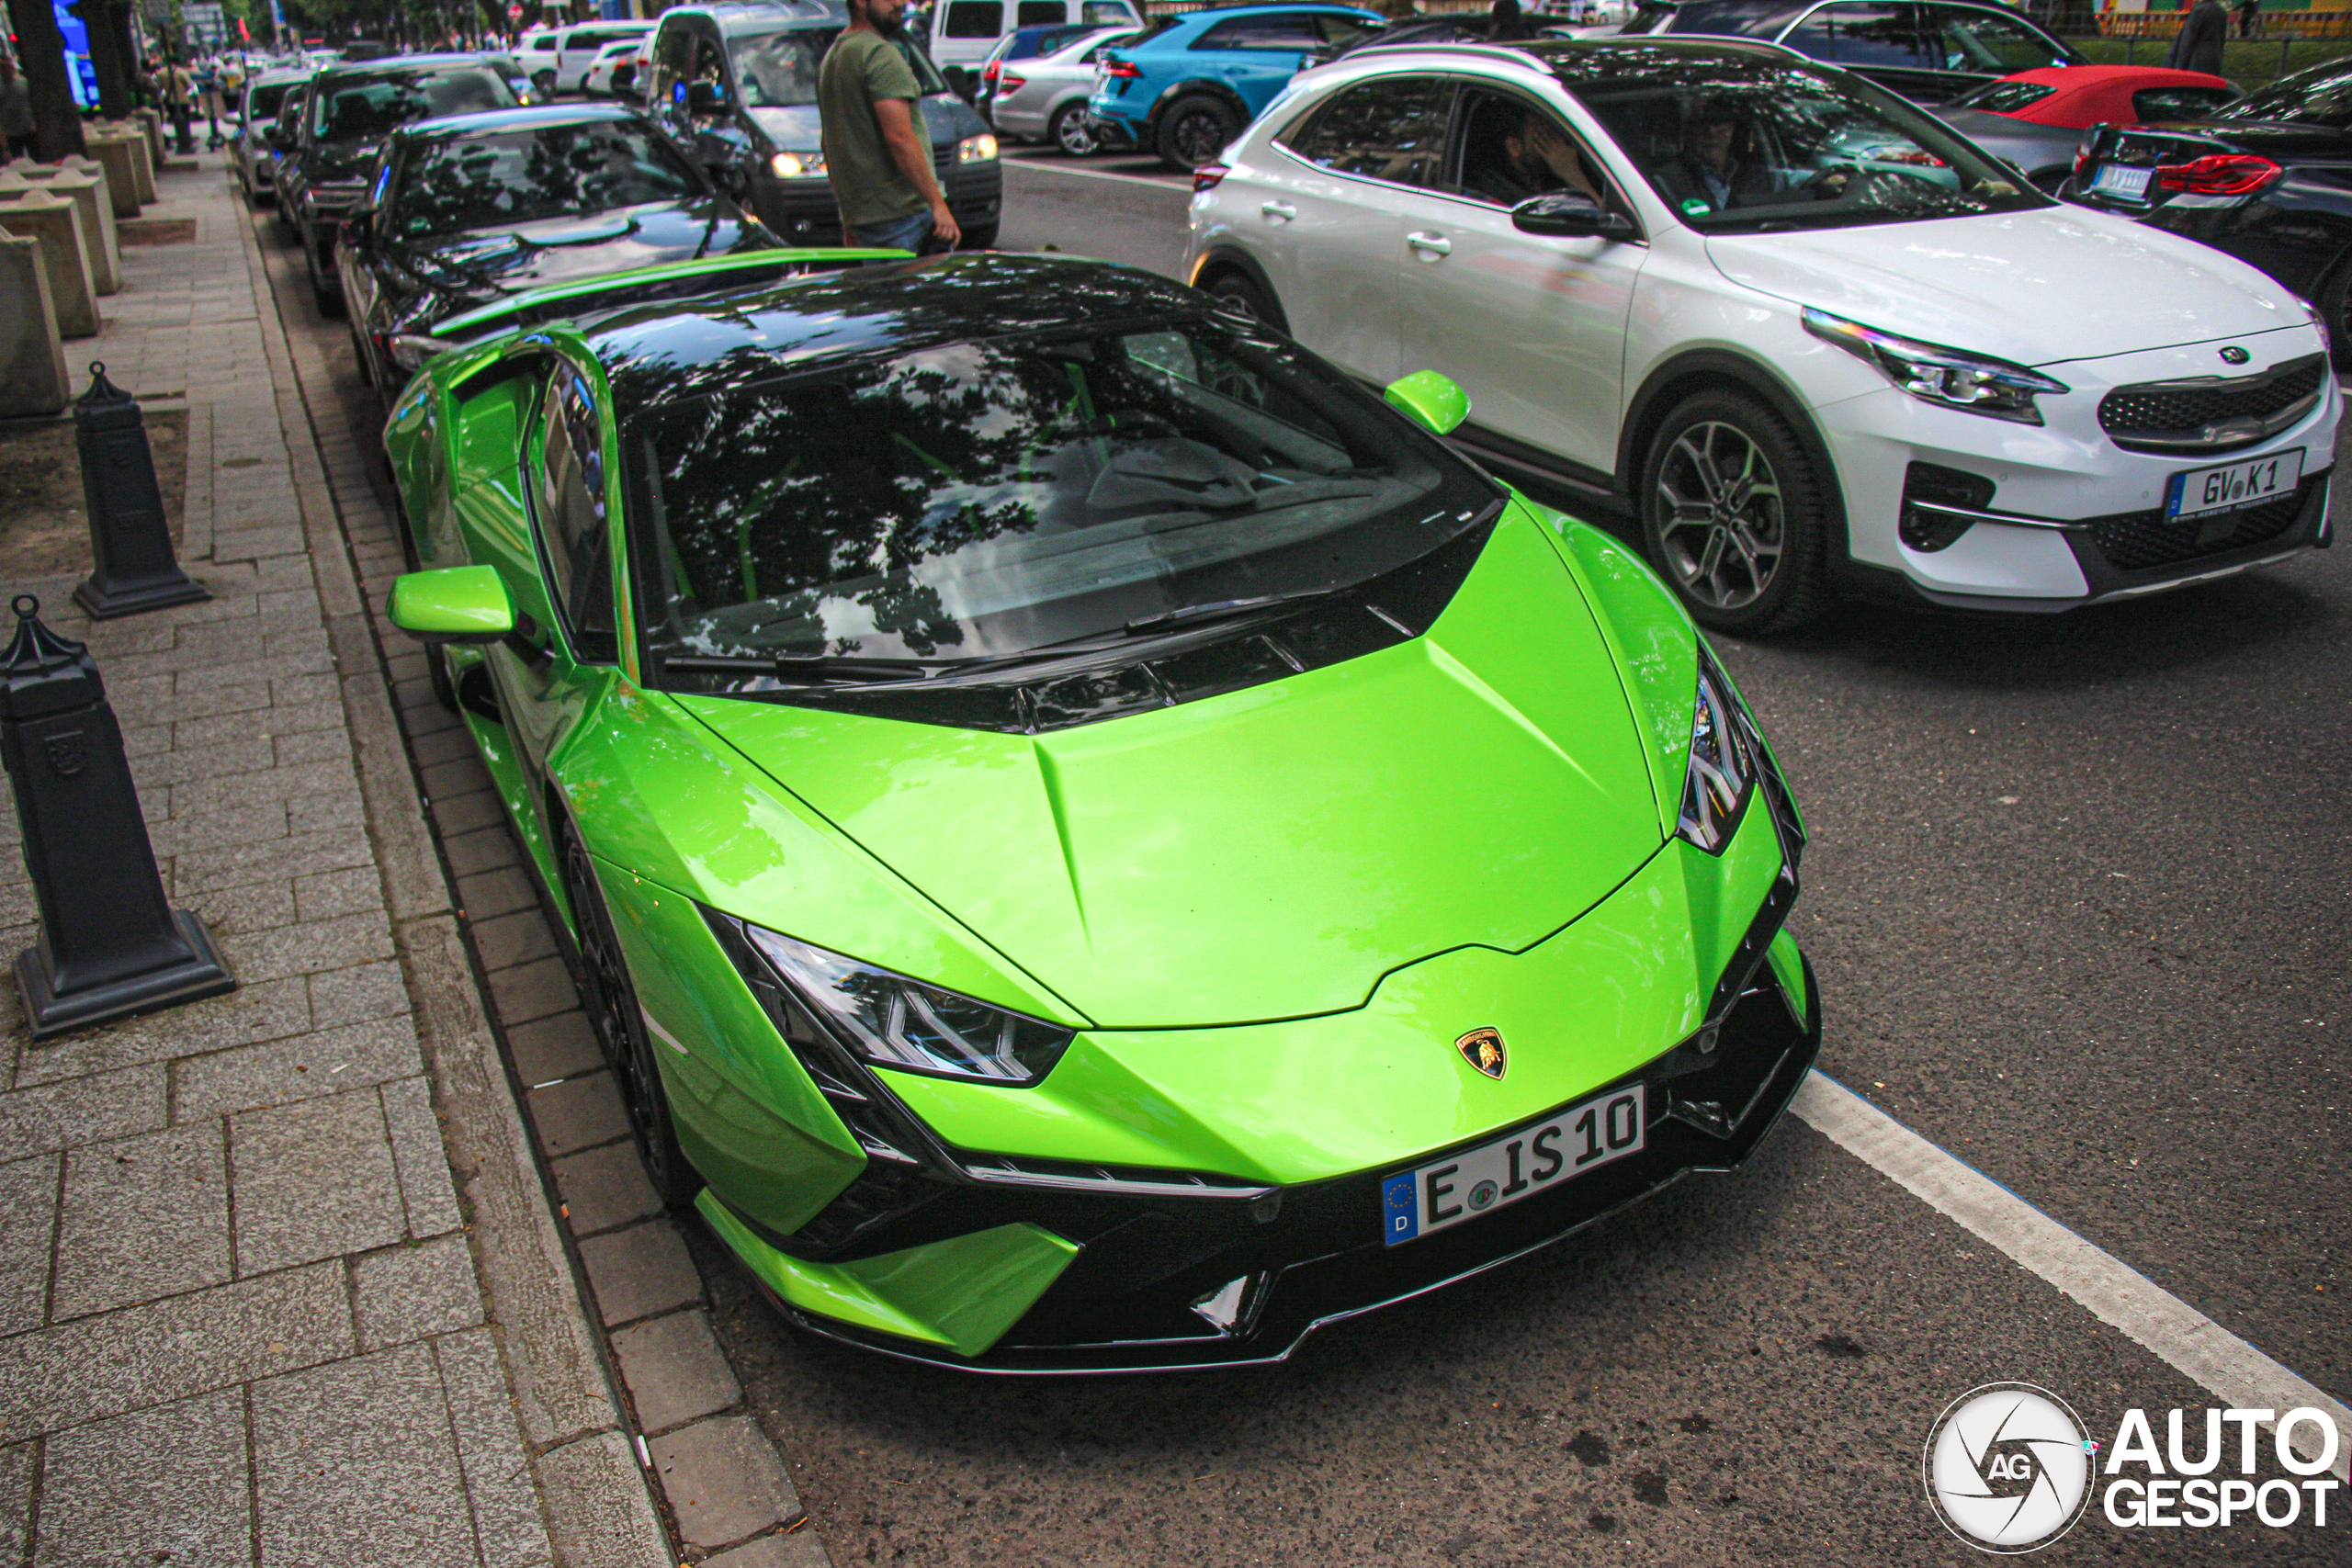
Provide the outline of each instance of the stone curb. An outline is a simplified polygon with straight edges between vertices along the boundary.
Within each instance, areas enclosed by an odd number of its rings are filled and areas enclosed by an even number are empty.
[[[352,374],[344,345],[293,347],[282,334],[294,393],[313,446],[301,455],[297,477],[331,496],[335,521],[311,533],[369,819],[428,1065],[447,1102],[496,1103],[498,1126],[463,1126],[452,1110],[444,1130],[473,1213],[487,1285],[507,1333],[523,1430],[536,1453],[560,1563],[624,1562],[606,1544],[624,1523],[608,1511],[616,1486],[642,1488],[650,1472],[668,1506],[662,1562],[824,1568],[829,1554],[709,1330],[706,1289],[680,1235],[646,1186],[616,1095],[587,1033],[551,928],[482,773],[425,689],[421,655],[372,613],[390,575],[402,569],[380,486],[373,431],[356,431],[335,376]],[[291,265],[262,254],[247,224],[248,247],[276,300],[271,328],[289,336],[305,296]],[[534,1160],[526,1118],[537,1140],[539,1193],[480,1174]],[[628,1414],[617,1429],[612,1406],[577,1398],[590,1361]],[[492,1240],[493,1207],[516,1239],[536,1247],[525,1267]],[[584,1162],[599,1166],[594,1201],[572,1198]],[[559,1272],[574,1293],[557,1303],[546,1283]],[[574,1258],[593,1294],[583,1298],[571,1276]],[[540,1364],[511,1348],[517,1337],[537,1349]],[[594,1301],[601,1336],[578,1311]]]
[[[370,634],[347,542],[268,265],[249,220],[239,226],[295,478],[294,490],[333,645],[366,813],[449,1159],[459,1179],[475,1263],[492,1303],[517,1416],[530,1450],[550,1542],[563,1568],[665,1568],[676,1561],[641,1468],[624,1461],[629,1447],[609,1370],[584,1313],[584,1301],[483,1009],[481,987],[458,937],[452,897],[389,692],[381,654]]]

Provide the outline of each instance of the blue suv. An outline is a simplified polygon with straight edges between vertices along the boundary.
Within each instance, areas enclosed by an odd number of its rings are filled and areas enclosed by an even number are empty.
[[[1334,5],[1263,5],[1204,10],[1166,18],[1138,40],[1103,57],[1088,112],[1105,145],[1148,149],[1175,169],[1190,170],[1210,162],[1291,79],[1306,57],[1338,51],[1385,28],[1385,20],[1370,10]]]

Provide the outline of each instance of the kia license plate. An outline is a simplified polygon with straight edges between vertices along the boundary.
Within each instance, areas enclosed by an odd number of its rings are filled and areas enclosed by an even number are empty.
[[[2091,190],[2132,200],[2144,200],[2154,171],[2150,168],[2135,168],[2109,164],[2098,169],[2091,182]]]
[[[1639,1082],[1580,1102],[1544,1121],[1410,1171],[1391,1175],[1383,1181],[1384,1240],[1392,1247],[1522,1200],[1607,1163],[1640,1152],[1645,1145],[1645,1102],[1644,1086]]]
[[[2183,522],[2259,505],[2294,490],[2300,480],[2305,455],[2301,448],[2236,463],[2175,474],[2169,484],[2165,510],[2167,521]]]

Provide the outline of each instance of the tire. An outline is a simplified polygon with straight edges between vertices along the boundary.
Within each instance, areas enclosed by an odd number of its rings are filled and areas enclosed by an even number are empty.
[[[339,288],[332,285],[321,267],[317,249],[306,230],[301,236],[310,284],[315,307],[322,316],[332,319],[345,315],[345,304]]]
[[[557,83],[557,74],[552,69],[541,69],[531,76],[530,80],[533,90],[542,101],[552,101],[556,96]]]
[[[1791,630],[1815,616],[1826,604],[1828,509],[1824,477],[1784,420],[1750,392],[1724,386],[1704,389],[1684,399],[1662,420],[1643,457],[1636,502],[1648,557],[1695,618],[1707,628],[1736,635],[1762,635]]]
[[[1101,149],[1101,141],[1092,130],[1084,100],[1078,100],[1066,105],[1055,112],[1048,128],[1048,140],[1065,154],[1073,157],[1089,156]]]
[[[1205,94],[1195,94],[1178,100],[1162,116],[1156,136],[1156,152],[1170,168],[1187,172],[1212,162],[1242,128],[1239,118],[1222,100]]]
[[[993,221],[986,224],[967,226],[962,229],[957,249],[964,251],[980,251],[994,248],[1001,231],[1001,223]]]
[[[1286,320],[1277,301],[1249,275],[1238,270],[1228,270],[1217,276],[1205,286],[1205,291],[1213,297],[1236,308],[1254,320],[1278,332],[1287,333]]]
[[[2336,367],[2352,366],[2352,254],[2339,259],[2316,292],[2315,303],[2325,322],[2333,365]]]
[[[575,831],[565,826],[560,835],[561,873],[572,911],[582,1000],[619,1090],[649,1179],[665,1204],[676,1208],[689,1201],[702,1185],[676,1139],[660,1073],[627,965],[586,852]]]

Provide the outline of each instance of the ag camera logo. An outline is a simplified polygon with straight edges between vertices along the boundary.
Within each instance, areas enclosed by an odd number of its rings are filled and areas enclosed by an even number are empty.
[[[2092,1444],[2079,1417],[2057,1396],[2035,1385],[2004,1382],[1973,1389],[1948,1406],[1931,1428],[1923,1456],[1923,1483],[1938,1518],[1957,1537],[1980,1550],[2005,1554],[2027,1553],[2052,1543],[2071,1529],[2086,1509],[2092,1492]]]

